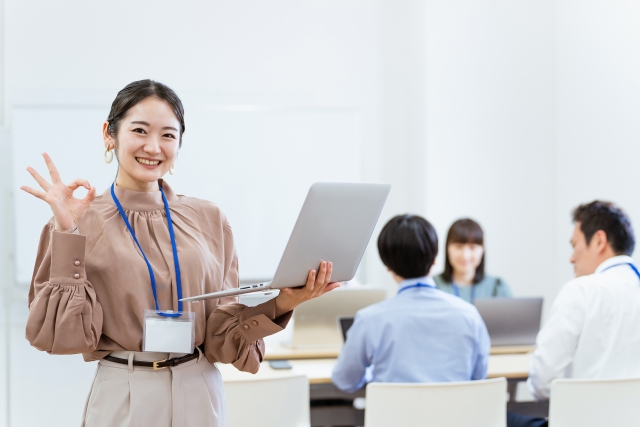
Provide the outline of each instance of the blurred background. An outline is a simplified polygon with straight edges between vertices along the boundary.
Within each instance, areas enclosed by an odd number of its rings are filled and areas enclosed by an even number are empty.
[[[115,94],[131,81],[148,78],[166,83],[178,93],[185,106],[186,131],[175,175],[167,178],[177,192],[211,199],[227,213],[236,235],[243,282],[267,278],[274,271],[309,185],[316,181],[388,182],[394,185],[378,227],[394,215],[409,212],[423,215],[435,225],[441,240],[439,263],[434,272],[441,272],[444,239],[451,222],[464,216],[477,220],[485,230],[487,272],[504,278],[517,296],[544,296],[547,310],[562,284],[573,276],[570,257],[571,209],[595,198],[614,201],[629,213],[636,228],[640,227],[640,199],[636,195],[640,177],[636,163],[640,155],[640,1],[626,0],[423,0],[364,0],[174,1],[0,0],[0,277],[2,282],[0,426],[36,426],[54,418],[62,425],[78,425],[96,365],[82,362],[80,356],[51,356],[31,348],[24,338],[28,288],[40,229],[52,214],[44,203],[19,192],[19,185],[32,185],[26,165],[45,171],[40,152],[48,151],[66,180],[85,177],[102,193],[112,181],[117,166],[104,164],[101,128]],[[359,282],[392,288],[392,281],[380,262],[375,247],[376,231],[357,276]]]

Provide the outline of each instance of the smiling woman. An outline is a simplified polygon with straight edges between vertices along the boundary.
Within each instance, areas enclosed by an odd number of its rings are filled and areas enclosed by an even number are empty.
[[[106,155],[114,151],[119,163],[117,178],[108,191],[96,197],[94,188],[86,180],[78,179],[68,185],[63,184],[51,158],[45,152],[44,156],[51,178],[51,184],[30,167],[29,171],[44,191],[22,186],[23,190],[48,203],[55,215],[42,231],[30,293],[26,337],[35,348],[54,354],[82,353],[86,361],[99,360],[96,376],[86,404],[83,427],[174,426],[225,426],[225,412],[222,380],[214,362],[231,363],[241,370],[256,373],[264,355],[263,337],[282,330],[288,322],[294,307],[339,286],[330,282],[332,266],[324,261],[317,270],[311,270],[305,287],[294,289],[283,289],[276,298],[254,307],[238,304],[236,297],[182,304],[180,298],[239,287],[238,263],[231,229],[224,215],[217,206],[207,201],[176,194],[162,178],[175,162],[185,127],[182,103],[172,90],[158,82],[145,80],[132,83],[118,93],[103,129]],[[75,199],[72,193],[81,186],[90,190],[84,199]]]
[[[173,168],[185,129],[184,118],[184,110],[180,100],[173,91],[163,84],[147,80],[142,84],[132,84],[123,89],[114,102],[109,116],[103,125],[103,136],[107,152],[113,149],[120,164],[116,185],[134,188],[138,191],[158,191],[157,180]]]
[[[513,296],[507,284],[500,278],[485,275],[485,259],[484,236],[483,230],[477,222],[469,218],[458,220],[452,224],[448,232],[445,247],[445,267],[443,273],[433,278],[439,289],[453,294],[471,303],[477,298],[508,297]]]

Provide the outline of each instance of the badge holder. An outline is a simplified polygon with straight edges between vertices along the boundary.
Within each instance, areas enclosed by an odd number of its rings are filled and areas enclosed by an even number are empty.
[[[115,193],[115,182],[111,187],[111,194],[120,214],[139,250],[148,268],[155,305],[155,310],[144,310],[143,323],[143,340],[142,351],[147,352],[157,352],[190,354],[194,352],[195,330],[195,312],[182,312],[182,294],[181,277],[178,253],[171,215],[167,199],[161,185],[160,189],[167,217],[167,223],[172,246],[176,278],[176,287],[178,302],[178,311],[160,311],[158,302],[155,277],[152,267],[139,242]]]
[[[190,312],[174,313],[170,311],[160,314],[155,310],[148,309],[144,311],[143,334],[143,341],[142,350],[145,352],[158,352],[191,354],[194,350],[195,334],[195,312]]]

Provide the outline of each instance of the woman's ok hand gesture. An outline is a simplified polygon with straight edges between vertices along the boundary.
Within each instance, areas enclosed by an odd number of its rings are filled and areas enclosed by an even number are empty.
[[[27,186],[20,186],[22,190],[48,203],[53,211],[55,222],[55,229],[59,231],[74,231],[77,227],[80,220],[83,216],[96,196],[96,189],[90,185],[88,181],[78,178],[68,185],[63,184],[58,171],[47,152],[42,154],[48,169],[52,183],[47,182],[40,174],[31,167],[27,167],[27,171],[31,174],[44,191],[35,190]],[[73,192],[80,187],[86,188],[88,192],[84,199],[73,198]]]

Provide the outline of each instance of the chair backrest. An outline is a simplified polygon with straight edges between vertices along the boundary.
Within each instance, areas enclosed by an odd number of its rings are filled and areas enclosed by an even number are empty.
[[[553,427],[567,427],[614,426],[635,425],[640,423],[640,378],[632,378],[630,379],[558,379],[553,381],[551,389],[551,396],[549,410],[549,424]]]
[[[418,426],[425,427],[506,427],[506,404],[507,382],[504,377],[495,379],[463,382],[437,383],[370,383],[366,388],[365,427],[399,426],[408,427]]]
[[[283,377],[251,380],[243,380],[225,381],[224,386],[226,398],[227,416],[227,427],[243,427],[257,425],[264,427],[310,427],[309,385],[308,378],[303,375],[288,375]]]

